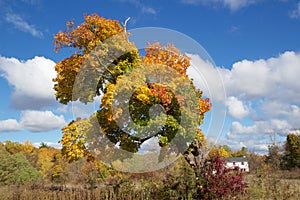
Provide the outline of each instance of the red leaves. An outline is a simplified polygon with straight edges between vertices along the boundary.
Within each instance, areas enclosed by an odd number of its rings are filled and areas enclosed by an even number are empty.
[[[218,154],[212,156],[211,159],[207,160],[203,169],[202,170],[202,177],[199,184],[199,188],[200,190],[198,195],[202,199],[222,199],[228,196],[233,197],[239,194],[244,194],[246,191],[247,183],[243,182],[243,174],[238,170],[234,170],[226,168],[225,161],[221,159],[221,158]]]

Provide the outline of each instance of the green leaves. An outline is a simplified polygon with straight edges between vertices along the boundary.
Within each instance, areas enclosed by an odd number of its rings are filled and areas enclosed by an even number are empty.
[[[5,184],[26,184],[24,183],[35,181],[43,179],[42,178],[41,174],[34,168],[26,158],[25,156],[19,153],[11,155],[12,154],[1,154],[0,157],[1,160],[0,165],[0,183]]]
[[[286,167],[289,169],[296,167],[300,167],[300,135],[292,134],[288,134],[287,136],[285,148],[285,152],[284,159],[286,163]]]

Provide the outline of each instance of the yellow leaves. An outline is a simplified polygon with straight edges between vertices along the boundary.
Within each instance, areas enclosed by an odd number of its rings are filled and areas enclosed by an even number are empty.
[[[106,85],[107,91],[103,96],[101,100],[101,108],[110,107],[111,107],[113,98],[114,91],[115,85],[110,83],[107,83],[107,87]]]
[[[85,120],[77,119],[77,121],[73,121],[67,126],[63,127],[62,131],[63,133],[62,140],[61,138],[60,142],[63,146],[62,150],[62,154],[70,160],[70,161],[77,160],[80,158],[87,156],[90,156],[85,146],[86,136],[86,134],[88,130],[90,125],[88,120]]]
[[[220,156],[223,157],[227,158],[231,157],[230,153],[225,150],[226,149],[220,148],[219,151]]]
[[[74,55],[73,55],[69,58],[64,59],[60,62],[59,62],[55,65],[55,69],[57,73],[56,79],[55,77],[52,82],[55,82],[54,88],[56,92],[56,99],[60,101],[60,103],[66,104],[73,99],[72,98],[73,87],[76,77],[81,65],[84,61],[85,60],[85,56],[81,56],[81,55],[76,54]]]
[[[68,28],[73,28],[74,26],[74,21],[70,21],[66,22],[67,29]]]
[[[219,157],[227,158],[231,157],[231,154],[224,149],[225,148],[220,147],[218,148],[214,148],[210,150],[209,155],[210,156],[216,155],[217,154],[221,156]]]
[[[58,33],[54,35],[54,39],[53,43],[55,46],[54,50],[57,54],[61,48],[64,47],[70,47],[74,41],[74,39],[69,36],[68,37],[68,33],[60,31]]]
[[[37,165],[41,174],[45,177],[49,175],[49,172],[53,166],[54,163],[52,162],[55,152],[55,151],[59,151],[53,148],[42,148],[40,149],[39,149],[37,161]]]
[[[150,93],[150,89],[145,85],[140,87],[139,87],[135,90],[135,94],[137,94],[136,97],[139,101],[146,103],[150,103],[150,97],[149,99]]]
[[[204,140],[204,135],[202,131],[200,130],[202,129],[198,129],[197,132],[197,137],[196,135],[197,138],[196,139],[201,142],[205,141]]]
[[[145,102],[149,103],[150,101],[149,96],[148,96],[144,94],[138,94],[137,97],[137,99],[141,101],[141,102]]]

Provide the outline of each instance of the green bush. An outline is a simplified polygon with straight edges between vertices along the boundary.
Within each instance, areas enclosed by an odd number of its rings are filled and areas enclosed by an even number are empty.
[[[0,165],[0,184],[4,185],[13,184],[23,184],[29,182],[37,181],[42,179],[42,177],[40,173],[33,167],[23,154],[18,153],[13,155],[12,155],[8,153],[6,154],[1,154],[0,157],[1,160]]]

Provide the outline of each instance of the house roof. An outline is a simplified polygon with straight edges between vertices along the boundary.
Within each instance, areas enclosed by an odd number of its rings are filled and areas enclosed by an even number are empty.
[[[228,162],[247,162],[247,161],[246,157],[234,157],[232,158],[225,158],[225,161]]]

